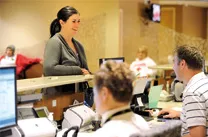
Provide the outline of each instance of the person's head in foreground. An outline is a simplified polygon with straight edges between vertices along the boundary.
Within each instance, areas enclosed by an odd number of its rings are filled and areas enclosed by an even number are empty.
[[[146,46],[142,46],[138,49],[137,53],[137,57],[140,61],[141,60],[145,59],[148,55],[148,48]]]
[[[132,83],[134,79],[134,75],[127,64],[125,63],[117,63],[113,61],[107,61],[106,63],[102,65],[99,71],[95,74],[94,79],[94,84],[95,82],[94,89],[94,99],[96,107],[96,111],[100,114],[102,114],[110,110],[129,105],[130,102],[132,97],[133,87]]]
[[[175,51],[174,56],[173,63],[174,61],[173,69],[175,73],[178,80],[182,81],[186,84],[187,84],[191,77],[198,73],[202,71],[204,60],[204,58],[202,54],[196,47],[192,47],[188,46],[184,45],[186,46],[178,46]]]
[[[13,45],[9,45],[6,49],[6,53],[5,51],[6,55],[6,56],[10,57],[14,56],[15,50],[15,46]]]

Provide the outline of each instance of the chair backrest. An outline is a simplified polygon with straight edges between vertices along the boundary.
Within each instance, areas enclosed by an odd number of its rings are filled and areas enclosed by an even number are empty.
[[[138,132],[138,135],[137,133],[130,136],[131,137],[181,137],[181,130],[182,122],[179,120],[170,120],[168,121],[164,124],[156,126],[155,126],[149,130],[145,132]]]
[[[25,78],[34,78],[41,77],[43,74],[43,65],[40,63],[36,63],[38,64],[33,64],[26,69],[25,72]]]

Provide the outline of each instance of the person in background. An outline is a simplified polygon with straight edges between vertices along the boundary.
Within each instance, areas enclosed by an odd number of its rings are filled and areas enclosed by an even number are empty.
[[[44,58],[44,62],[43,67],[45,76],[54,76],[75,75],[85,75],[90,74],[90,72],[88,68],[87,61],[84,48],[83,48],[82,44],[75,39],[74,36],[78,31],[80,23],[80,15],[78,11],[74,8],[69,6],[66,6],[59,10],[57,14],[57,18],[53,20],[50,27],[50,31],[51,37],[48,41],[45,48]],[[64,85],[66,86],[57,87],[55,91],[74,91],[74,85]],[[81,85],[80,83],[80,88],[84,87],[83,86],[83,82]]]
[[[172,83],[171,84],[171,94],[175,95],[174,96],[175,101],[177,102],[181,102],[182,101],[183,91],[185,87],[183,83],[184,82],[182,82],[178,80],[174,79]]]
[[[208,116],[208,108],[207,110],[208,102],[208,91],[207,93],[208,85],[208,78],[204,73],[202,70],[203,65],[204,61],[204,58],[202,54],[196,47],[184,46],[178,46],[175,51],[173,68],[176,75],[176,78],[181,81],[186,85],[184,90],[183,93],[183,99],[182,112],[177,111],[169,109],[164,109],[158,114],[166,114],[164,113],[168,114],[162,117],[167,118],[171,118],[180,117],[180,118],[182,122],[182,131],[181,133],[183,137],[203,137],[208,136],[208,122],[207,124]]]
[[[5,55],[3,55],[0,59],[0,65],[15,65],[16,59],[15,50],[15,46],[14,45],[11,45],[7,46],[5,53]]]
[[[174,70],[172,74],[171,73],[171,78],[175,78],[174,79],[171,84],[170,92],[173,96],[174,94],[174,100],[177,102],[181,102],[182,101],[183,91],[185,88],[185,84],[184,86],[183,81],[177,80],[176,76],[174,72]]]
[[[156,71],[148,68],[148,67],[153,66],[157,65],[156,64],[149,56],[148,58],[148,50],[146,46],[143,46],[139,48],[137,52],[137,57],[135,61],[130,65],[130,69],[135,73],[136,77],[140,78],[143,77],[151,77],[156,75]],[[149,99],[148,101],[148,96],[151,83],[151,81],[148,81],[145,87],[144,91],[144,95],[142,97],[142,102],[146,105],[148,105]],[[137,107],[138,104],[137,99],[137,95],[134,95],[131,103],[133,105],[134,103]]]
[[[21,54],[15,54],[15,47],[14,45],[10,45],[6,47],[5,55],[1,56],[0,59],[0,63],[1,67],[3,65],[16,65],[16,72],[17,78],[20,78],[21,76],[22,71],[28,66],[33,64],[40,63],[41,59],[37,58],[29,58]]]
[[[135,114],[131,111],[129,103],[130,103],[132,97],[133,87],[132,83],[135,78],[134,74],[132,72],[129,67],[126,63],[117,63],[114,61],[108,61],[104,64],[102,64],[99,70],[94,77],[94,99],[96,108],[96,112],[102,116],[101,123],[102,127],[94,132],[90,133],[81,133],[83,132],[78,133],[78,137],[89,137],[87,136],[94,137],[127,137],[134,133],[143,132],[149,129],[147,122],[139,115]],[[59,132],[57,137],[61,137],[61,136],[66,130]],[[68,134],[68,137],[72,136],[74,133],[74,131],[70,131]]]
[[[157,64],[149,57],[148,56],[148,50],[146,46],[143,46],[139,48],[137,52],[137,57],[135,61],[134,60],[130,66],[130,68],[133,72],[134,70],[135,75],[138,77],[147,77],[154,76],[156,74],[156,70],[155,72],[154,70],[147,68],[151,66],[155,66]]]
[[[182,101],[182,97],[183,91],[185,87],[185,86],[182,81],[178,80],[176,77],[176,75],[174,71],[172,71],[170,75],[173,80],[170,87],[172,88],[170,88],[170,92],[173,96],[174,94],[174,99],[176,102],[180,102]],[[173,55],[168,55],[168,63],[172,65],[173,65]]]

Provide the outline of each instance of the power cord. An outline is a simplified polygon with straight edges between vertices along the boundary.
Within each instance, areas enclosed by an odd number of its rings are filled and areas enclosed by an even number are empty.
[[[79,131],[79,127],[78,126],[74,126],[65,131],[62,137],[67,137],[69,131],[70,133],[71,130],[75,130],[74,135],[73,133],[72,137],[77,137],[77,135]]]

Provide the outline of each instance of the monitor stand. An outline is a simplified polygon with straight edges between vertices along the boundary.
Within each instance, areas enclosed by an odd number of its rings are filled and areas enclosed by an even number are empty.
[[[14,127],[0,131],[0,136],[3,137],[24,137],[24,133],[23,132],[19,127],[20,126],[16,126]]]

